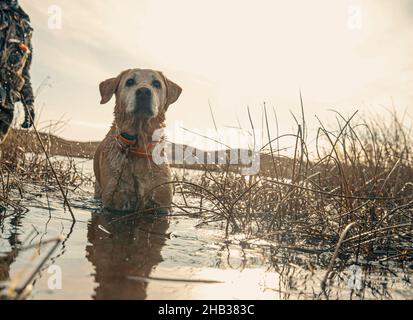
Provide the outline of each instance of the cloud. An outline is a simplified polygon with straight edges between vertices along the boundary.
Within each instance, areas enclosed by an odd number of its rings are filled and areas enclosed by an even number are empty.
[[[184,88],[184,93],[178,104],[172,108],[169,117],[173,121],[183,120],[187,126],[203,128],[212,124],[204,119],[210,119],[208,101],[213,104],[216,118],[224,124],[237,124],[236,115],[246,114],[247,104],[256,119],[260,118],[262,102],[277,106],[281,118],[289,117],[289,109],[299,109],[298,90],[303,89],[309,114],[320,113],[332,105],[338,105],[349,112],[362,101],[386,102],[392,96],[399,98],[403,105],[412,103],[409,88],[413,87],[411,60],[413,52],[413,18],[410,0],[389,1],[383,0],[325,0],[301,1],[261,0],[254,3],[235,0],[218,1],[182,0],[167,1],[153,0],[138,1],[130,0],[64,0],[20,1],[30,15],[35,29],[35,53],[33,76],[36,85],[49,74],[54,87],[43,95],[47,106],[43,116],[52,118],[66,112],[70,118],[89,123],[105,123],[112,119],[111,106],[99,107],[98,83],[126,68],[141,67],[160,69]],[[47,27],[49,5],[60,5],[63,11],[63,29],[51,30]],[[349,5],[359,5],[362,10],[362,30],[348,29]],[[244,125],[248,127],[248,117],[241,117]],[[103,133],[96,128],[96,139]],[[69,136],[74,133],[68,129],[65,134]]]

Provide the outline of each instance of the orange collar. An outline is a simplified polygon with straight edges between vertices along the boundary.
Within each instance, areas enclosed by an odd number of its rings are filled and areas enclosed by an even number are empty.
[[[136,136],[132,136],[126,133],[118,132],[115,137],[116,144],[121,152],[129,156],[129,155],[150,160],[152,160],[152,153],[153,149],[157,146],[159,142],[151,143],[145,145],[141,148],[137,146],[138,140]]]

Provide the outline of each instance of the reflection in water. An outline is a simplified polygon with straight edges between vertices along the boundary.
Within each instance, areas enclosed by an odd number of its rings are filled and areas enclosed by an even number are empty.
[[[10,271],[10,266],[14,260],[14,257],[9,255],[2,257],[0,257],[0,289],[2,288],[1,283],[10,280],[9,269]]]
[[[94,298],[99,300],[112,299],[145,299],[147,295],[147,283],[134,280],[128,277],[148,277],[155,266],[163,261],[161,251],[168,237],[166,233],[169,227],[169,223],[166,217],[141,218],[127,221],[111,222],[120,216],[93,212],[91,222],[88,227],[88,244],[86,248],[86,256],[95,268],[95,281],[96,285]]]
[[[7,241],[9,245],[12,250],[11,252],[4,255],[5,256],[0,256],[0,283],[5,282],[10,280],[10,269],[11,265],[15,260],[18,252],[14,250],[17,246],[22,245],[18,238],[19,232],[19,227],[21,227],[21,215],[14,215],[10,220],[7,225],[7,226],[3,224],[4,220],[0,221],[0,225],[1,235],[8,234]],[[7,232],[4,228],[8,228]]]

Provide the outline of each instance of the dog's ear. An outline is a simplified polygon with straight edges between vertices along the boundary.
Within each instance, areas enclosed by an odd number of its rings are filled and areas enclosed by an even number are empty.
[[[117,77],[108,79],[100,83],[99,87],[100,91],[101,99],[101,104],[105,104],[109,102],[116,91],[119,85],[120,81],[120,77],[119,76]]]
[[[105,104],[108,103],[116,92],[118,88],[123,75],[126,71],[124,71],[118,76],[117,77],[108,79],[100,83],[99,87],[100,91],[101,99],[101,104]]]
[[[176,102],[179,98],[182,92],[182,88],[178,85],[167,78],[163,75],[162,75],[165,81],[166,86],[167,98],[166,96],[167,101],[166,103],[165,110],[167,110],[169,106]]]

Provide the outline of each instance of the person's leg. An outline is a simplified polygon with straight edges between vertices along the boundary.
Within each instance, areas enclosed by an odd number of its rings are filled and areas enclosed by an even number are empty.
[[[4,106],[0,106],[0,144],[2,144],[6,138],[13,120],[14,116],[14,105],[12,104],[5,104]]]
[[[27,129],[31,128],[33,126],[33,122],[35,117],[35,114],[34,109],[32,105],[26,105],[28,106],[24,106],[25,116],[23,124],[21,126],[22,128]]]

